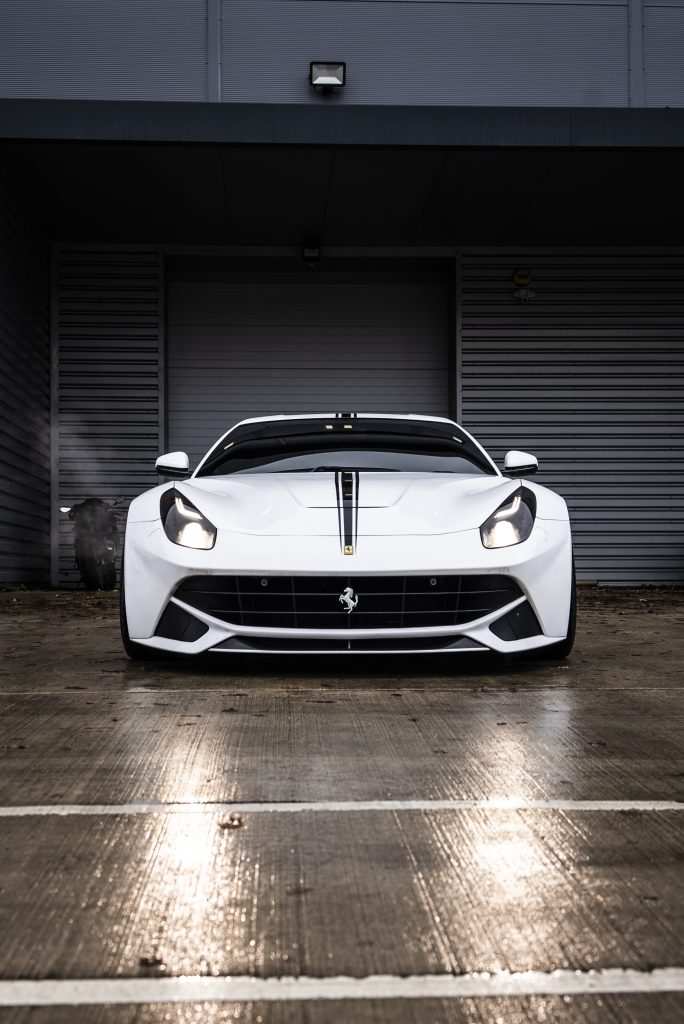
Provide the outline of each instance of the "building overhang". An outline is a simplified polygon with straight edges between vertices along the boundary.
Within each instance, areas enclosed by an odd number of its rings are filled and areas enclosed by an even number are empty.
[[[684,109],[507,107],[302,105],[87,101],[48,99],[0,99],[0,138],[18,140],[62,140],[104,142],[206,143],[240,145],[439,147],[508,147],[621,148],[684,147]]]

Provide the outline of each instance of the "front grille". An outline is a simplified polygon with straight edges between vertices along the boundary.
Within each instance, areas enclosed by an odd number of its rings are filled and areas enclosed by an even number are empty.
[[[179,584],[174,596],[191,606],[224,621],[243,626],[313,629],[377,629],[446,626],[457,626],[481,617],[502,607],[521,596],[520,588],[511,577],[499,575],[377,576],[227,576],[192,576]],[[352,613],[346,612],[339,598],[347,588],[352,588],[351,600],[358,599]]]

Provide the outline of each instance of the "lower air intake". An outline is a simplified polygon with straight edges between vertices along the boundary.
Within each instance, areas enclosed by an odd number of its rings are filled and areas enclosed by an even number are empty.
[[[186,642],[196,641],[208,631],[208,627],[203,623],[173,603],[169,603],[163,613],[156,628],[154,635],[168,639]]]
[[[529,603],[525,601],[510,611],[500,619],[490,626],[491,631],[498,637],[505,641],[512,641],[527,638],[541,634],[542,630],[537,618]]]

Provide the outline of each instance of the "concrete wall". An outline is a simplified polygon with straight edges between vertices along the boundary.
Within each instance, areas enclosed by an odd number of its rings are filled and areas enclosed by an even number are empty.
[[[47,242],[23,214],[15,188],[0,176],[0,583],[44,583],[48,581],[50,568],[50,361],[48,319],[49,301],[49,252]]]
[[[0,97],[242,102],[606,107],[683,106],[684,0],[497,0],[278,0],[56,0],[4,0],[0,7]],[[308,63],[314,58],[348,61],[348,86],[341,95],[325,99],[312,93],[307,82]]]

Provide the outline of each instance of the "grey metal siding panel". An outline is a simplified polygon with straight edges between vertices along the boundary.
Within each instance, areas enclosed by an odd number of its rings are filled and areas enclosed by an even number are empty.
[[[448,283],[445,275],[369,271],[332,273],[300,272],[217,274],[213,280],[177,278],[168,281],[168,448],[189,451],[194,464],[216,438],[238,420],[255,415],[343,410],[446,413],[448,402],[447,355],[448,309]]]
[[[633,107],[645,107],[645,76],[644,39],[644,19],[643,0],[629,0],[628,10],[629,14],[629,104]]]
[[[655,107],[684,107],[684,2],[677,5],[665,3],[644,7],[645,74],[647,105]]]
[[[49,244],[22,214],[11,185],[0,181],[0,583],[46,583],[49,578],[50,554],[50,363],[48,321],[49,280]]]
[[[206,0],[99,0],[4,0],[0,6],[0,96],[11,97],[140,100],[203,100],[207,98],[207,43]]]
[[[629,102],[628,59],[628,10],[626,4],[440,3],[368,2],[349,0],[223,0],[223,100],[229,102],[296,103],[411,104],[578,106],[627,106]],[[307,80],[308,62],[321,56],[348,61],[348,84],[340,96],[322,99],[312,93]]]
[[[157,250],[140,248],[64,247],[57,251],[56,333],[59,359],[58,406],[59,504],[70,505],[87,497],[123,500],[123,509],[129,500],[157,482],[153,466],[160,444],[160,370],[163,301],[161,256]],[[65,519],[61,524],[59,557],[60,579],[67,584],[77,582],[70,525]]]
[[[521,252],[504,254],[491,253],[465,254],[463,264],[463,421],[499,460],[507,448],[530,450],[541,458],[540,482],[560,491],[568,501],[574,526],[579,577],[602,581],[684,581],[684,253],[611,255]],[[512,275],[517,266],[531,269],[535,299],[523,305],[514,298]]]

